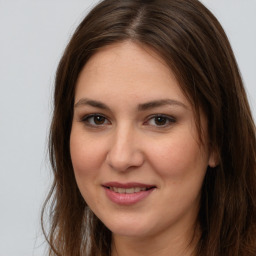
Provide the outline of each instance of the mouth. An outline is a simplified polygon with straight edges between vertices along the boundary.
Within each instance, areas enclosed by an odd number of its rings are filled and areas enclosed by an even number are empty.
[[[131,205],[136,203],[142,200],[150,195],[152,191],[158,188],[154,185],[145,184],[137,183],[126,183],[110,182],[102,185],[106,192],[107,197],[113,202],[117,204],[124,205]]]
[[[103,187],[117,193],[124,194],[129,194],[138,193],[143,191],[147,191],[156,188],[156,186],[154,185],[145,184],[132,182],[133,183],[125,183],[113,182],[109,182],[104,184],[103,183]]]
[[[122,194],[129,194],[138,193],[142,191],[147,191],[154,188],[156,187],[147,187],[149,188],[143,187],[133,187],[129,188],[115,187],[104,187],[106,188],[117,193]]]

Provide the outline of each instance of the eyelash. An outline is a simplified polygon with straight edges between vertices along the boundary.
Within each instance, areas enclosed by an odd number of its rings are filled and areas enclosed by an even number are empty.
[[[108,118],[101,114],[91,114],[84,116],[81,120],[81,122],[85,123],[86,126],[97,128],[102,126],[106,125],[105,122],[107,119],[108,121]],[[95,122],[95,118],[103,118],[104,122],[101,124],[96,124]],[[90,119],[92,119],[94,123],[95,124],[91,124],[90,122]],[[110,124],[109,120],[107,125]]]
[[[155,120],[153,121],[156,122],[157,118],[162,119],[163,122],[164,120],[164,124],[162,125],[151,125],[154,126],[161,128],[165,128],[169,127],[176,122],[176,119],[173,117],[167,115],[161,114],[157,114],[155,115],[151,115],[144,124],[148,125],[151,120]],[[160,121],[161,123],[161,120],[157,120]]]
[[[143,124],[144,125],[150,125],[154,126],[158,128],[165,128],[169,127],[176,122],[176,119],[173,117],[167,115],[161,114],[157,114],[149,116]],[[84,116],[81,120],[85,125],[90,127],[97,128],[103,127],[103,126],[111,124],[110,120],[109,122],[108,119],[108,118],[101,114],[91,114]],[[157,120],[164,123],[161,125],[156,125],[157,119],[157,118],[161,120]],[[96,119],[94,118],[98,118],[98,121],[103,123],[97,124],[96,123]],[[150,120],[151,121],[153,120],[155,124],[150,124]],[[94,123],[91,123],[91,121],[94,122]],[[107,120],[107,124],[106,122]]]

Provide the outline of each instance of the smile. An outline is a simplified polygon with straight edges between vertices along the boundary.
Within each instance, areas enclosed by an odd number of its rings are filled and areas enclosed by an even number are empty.
[[[107,183],[103,185],[107,198],[114,203],[120,205],[126,205],[126,206],[135,204],[147,198],[156,188],[156,186],[137,183],[129,183],[123,184],[115,182],[110,182],[112,183]]]
[[[143,188],[139,187],[127,188],[109,187],[110,190],[116,192],[116,193],[125,194],[130,194],[137,193],[141,191],[145,191],[151,188],[146,189],[148,188],[142,187]]]

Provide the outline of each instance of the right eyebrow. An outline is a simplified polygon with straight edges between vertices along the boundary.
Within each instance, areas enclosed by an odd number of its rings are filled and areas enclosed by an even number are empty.
[[[108,106],[103,103],[98,101],[92,100],[85,98],[81,98],[79,101],[74,104],[74,108],[77,108],[78,107],[87,105],[101,109],[107,110],[111,110],[110,109]]]

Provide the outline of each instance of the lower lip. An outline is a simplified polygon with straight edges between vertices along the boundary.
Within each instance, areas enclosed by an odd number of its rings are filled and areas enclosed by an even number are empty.
[[[118,193],[111,190],[105,187],[104,187],[107,197],[113,202],[120,205],[132,205],[137,203],[141,201],[150,195],[154,188],[144,191],[128,194],[122,193]]]

